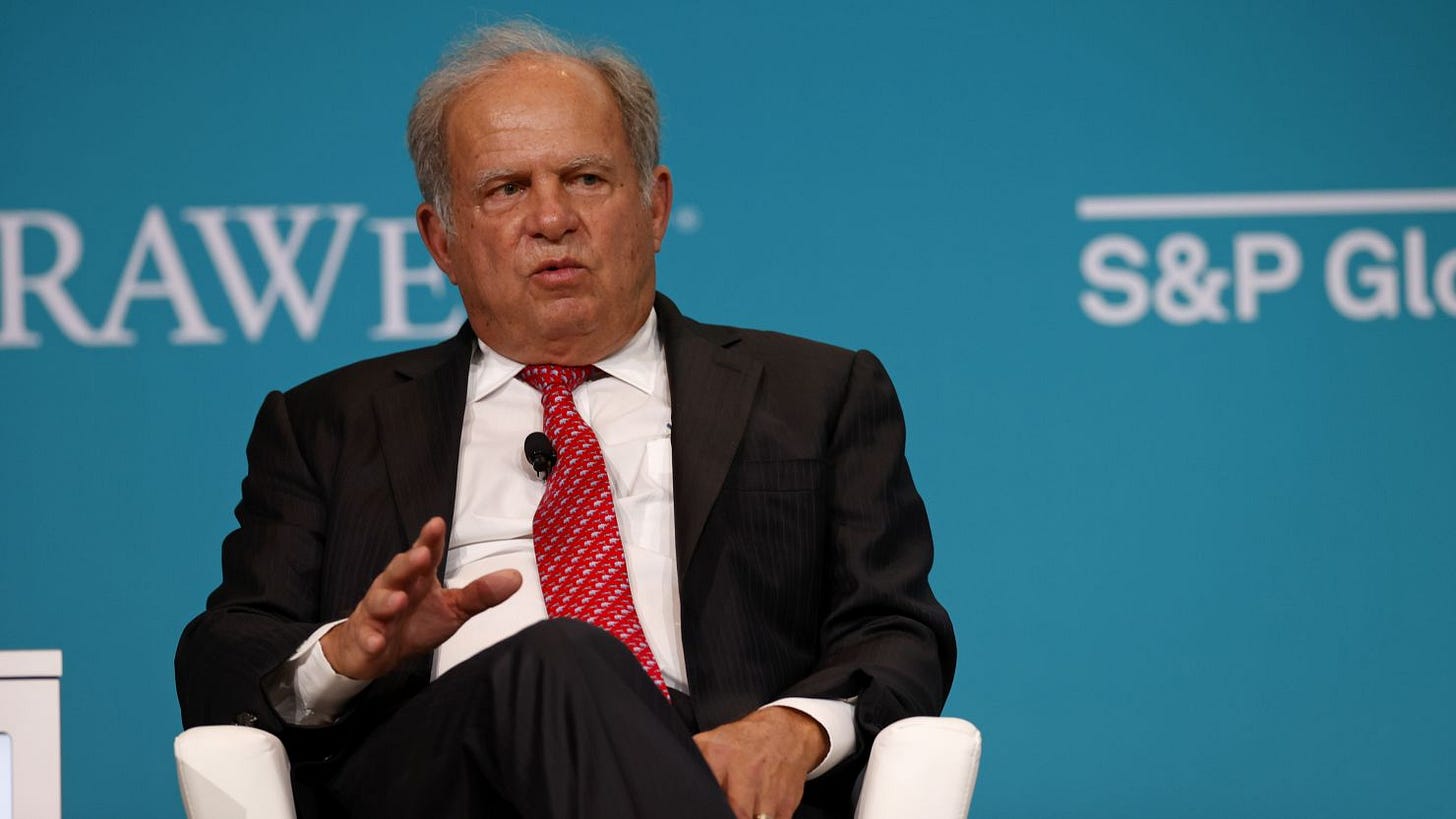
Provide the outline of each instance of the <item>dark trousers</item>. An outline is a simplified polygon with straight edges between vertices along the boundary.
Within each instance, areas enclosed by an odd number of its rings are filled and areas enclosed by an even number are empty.
[[[622,644],[602,630],[570,620],[548,620],[530,627],[453,668],[415,696],[365,739],[332,779],[330,789],[352,818],[428,816],[434,819],[610,817],[731,819],[732,812],[684,723]]]

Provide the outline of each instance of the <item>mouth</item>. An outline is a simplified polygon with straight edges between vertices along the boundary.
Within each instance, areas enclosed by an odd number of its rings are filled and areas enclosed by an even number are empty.
[[[532,272],[533,276],[557,277],[574,275],[585,272],[586,268],[582,263],[572,257],[562,257],[554,259],[545,260],[537,265]]]

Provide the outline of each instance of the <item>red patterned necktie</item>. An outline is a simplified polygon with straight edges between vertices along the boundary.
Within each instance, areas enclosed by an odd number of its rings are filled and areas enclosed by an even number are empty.
[[[596,368],[547,365],[526,366],[519,377],[542,393],[545,431],[559,457],[550,474],[544,494],[533,519],[533,538],[537,565],[548,616],[577,619],[603,628],[627,646],[665,697],[668,692],[659,667],[645,637],[632,600],[624,554],[603,454],[596,436],[577,411],[572,393]]]

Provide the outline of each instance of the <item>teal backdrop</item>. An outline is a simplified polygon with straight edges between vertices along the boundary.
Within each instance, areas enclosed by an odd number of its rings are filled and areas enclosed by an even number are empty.
[[[474,24],[526,13],[574,34],[614,40],[642,61],[658,83],[678,207],[659,265],[661,288],[698,319],[783,330],[878,352],[895,378],[910,423],[909,454],[937,535],[934,585],[955,619],[962,657],[947,712],[974,720],[986,736],[976,817],[1441,817],[1456,814],[1456,367],[1456,5],[1444,2],[536,3],[0,3],[0,648],[62,648],[64,804],[67,817],[180,817],[170,745],[179,726],[170,665],[177,635],[219,578],[219,543],[231,526],[251,420],[264,394],[352,360],[418,344],[460,318],[410,224],[417,196],[401,133],[414,88],[446,43]]]

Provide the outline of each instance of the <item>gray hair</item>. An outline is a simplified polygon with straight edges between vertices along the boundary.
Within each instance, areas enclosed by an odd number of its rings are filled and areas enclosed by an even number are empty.
[[[651,198],[653,171],[659,163],[660,121],[655,92],[648,76],[636,63],[616,49],[603,45],[585,47],[573,44],[533,21],[514,21],[479,29],[457,42],[443,56],[437,69],[422,82],[408,118],[407,143],[422,196],[434,205],[447,231],[453,231],[450,214],[450,184],[444,134],[444,111],[454,96],[467,86],[491,74],[512,58],[528,55],[553,55],[577,60],[597,70],[611,90],[617,103],[645,203]]]

